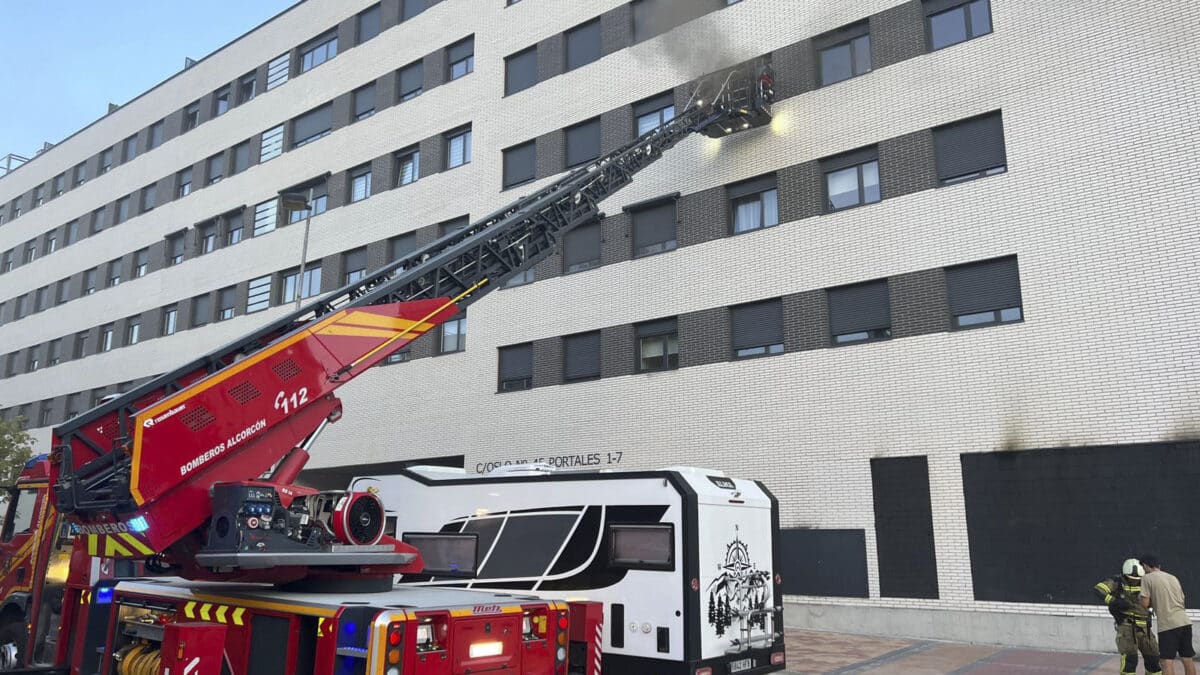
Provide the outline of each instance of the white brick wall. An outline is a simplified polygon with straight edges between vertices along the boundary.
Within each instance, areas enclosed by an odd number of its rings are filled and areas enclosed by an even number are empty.
[[[494,294],[470,309],[468,351],[375,370],[341,391],[346,413],[315,448],[314,467],[463,453],[468,463],[592,452],[622,452],[619,468],[640,469],[685,462],[764,479],[781,500],[784,527],[862,528],[867,534],[870,600],[804,598],[805,602],[1099,615],[1099,608],[973,602],[959,452],[1167,440],[1200,433],[1200,366],[1196,358],[1199,235],[1195,224],[1200,66],[1189,56],[1200,4],[1135,1],[1118,4],[992,2],[996,33],[780,103],[773,129],[719,141],[697,138],[685,142],[604,207],[606,211],[671,191],[688,193],[997,108],[1004,110],[1009,173]],[[328,170],[337,171],[471,120],[475,131],[473,164],[314,218],[311,256],[324,256],[464,213],[481,216],[511,198],[500,194],[500,149],[676,85],[707,68],[665,62],[661,37],[501,100],[504,56],[620,4],[528,0],[505,10],[500,1],[450,0],[321,67],[0,229],[2,251],[474,31],[477,72],[312,144],[0,278],[0,299],[12,297],[157,240],[165,234]],[[495,395],[497,346],[1012,253],[1019,255],[1025,323]],[[314,0],[148,94],[0,183],[0,204],[74,163],[307,38],[295,26],[329,26],[367,4]],[[0,328],[0,354],[295,264],[302,228],[288,228]],[[928,454],[941,600],[879,599],[869,458]],[[4,407],[157,373],[270,319],[274,310],[1,381]],[[893,0],[798,5],[788,0],[748,0],[678,29],[690,43],[727,35],[730,63],[783,46],[898,4]]]

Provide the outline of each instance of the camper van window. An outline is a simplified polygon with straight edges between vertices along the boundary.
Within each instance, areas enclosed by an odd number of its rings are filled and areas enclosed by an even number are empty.
[[[674,570],[674,539],[673,524],[654,524],[652,525],[611,525],[609,529],[611,566],[630,569]]]
[[[479,548],[481,560],[485,560],[478,575],[482,579],[502,579],[535,578],[545,576],[578,519],[577,514],[514,513],[509,515],[490,553],[485,553],[484,537],[481,532]]]

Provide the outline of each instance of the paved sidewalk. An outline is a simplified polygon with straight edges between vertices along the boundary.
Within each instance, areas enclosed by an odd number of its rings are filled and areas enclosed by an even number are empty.
[[[1113,674],[1119,672],[1119,659],[1116,655],[1081,652],[1058,652],[941,642],[862,636],[788,629],[786,633],[788,675],[833,674],[841,675],[860,674],[935,675],[945,674],[998,675],[1033,675],[1106,673]]]

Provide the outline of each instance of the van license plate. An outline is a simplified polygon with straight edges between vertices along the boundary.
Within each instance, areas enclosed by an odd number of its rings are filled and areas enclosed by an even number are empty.
[[[733,661],[729,663],[728,673],[734,673],[751,670],[754,666],[754,660],[747,658]]]

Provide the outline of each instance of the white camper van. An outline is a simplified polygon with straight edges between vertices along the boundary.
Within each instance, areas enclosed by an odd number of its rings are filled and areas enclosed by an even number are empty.
[[[396,534],[419,544],[421,533],[450,532],[476,535],[475,545],[456,553],[476,560],[438,560],[438,569],[462,568],[464,577],[404,576],[398,581],[533,593],[554,599],[584,599],[604,602],[603,672],[625,675],[717,675],[774,672],[784,668],[778,541],[778,504],[772,494],[757,481],[729,477],[718,471],[681,467],[645,472],[563,472],[536,465],[522,465],[480,476],[445,467],[411,467],[394,474],[356,478],[353,489],[377,488],[396,523]],[[422,550],[425,557],[456,554]]]

